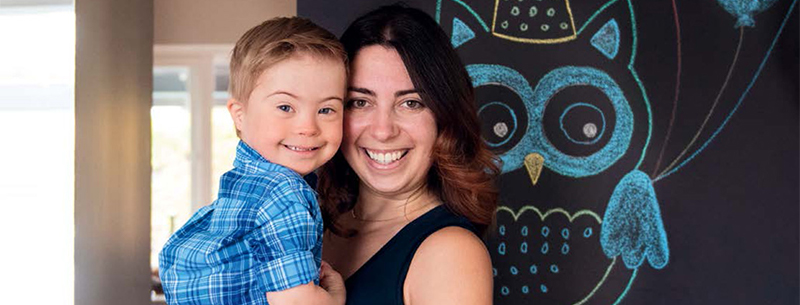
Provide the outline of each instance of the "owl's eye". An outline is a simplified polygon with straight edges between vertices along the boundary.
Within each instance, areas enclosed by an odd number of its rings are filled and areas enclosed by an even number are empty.
[[[489,147],[496,153],[501,153],[513,147],[522,137],[527,126],[527,110],[519,95],[509,88],[501,85],[493,84],[476,88],[476,94],[479,108],[478,113],[482,126],[482,136]]]
[[[605,117],[601,109],[589,103],[583,103],[579,102],[571,105],[566,108],[560,117],[560,128],[566,137],[574,143],[588,145],[594,144],[601,140],[605,130]]]
[[[541,111],[541,119],[533,130],[539,138],[531,138],[535,145],[542,149],[545,160],[549,160],[551,169],[563,175],[574,177],[590,176],[603,171],[618,161],[628,149],[633,129],[633,116],[628,101],[616,81],[604,71],[595,68],[567,66],[556,69],[545,75],[538,83],[532,97],[533,105],[542,105],[534,111]]]
[[[544,110],[542,123],[545,136],[555,148],[567,155],[576,156],[588,156],[600,150],[608,140],[606,136],[606,131],[614,127],[616,114],[607,96],[600,90],[589,85],[577,84],[573,86],[568,86],[557,92],[548,99]]]

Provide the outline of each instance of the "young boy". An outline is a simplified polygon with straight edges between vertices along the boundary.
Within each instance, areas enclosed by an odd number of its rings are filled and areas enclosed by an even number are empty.
[[[315,192],[302,178],[332,158],[339,147],[342,138],[343,102],[346,86],[346,54],[334,35],[303,18],[275,18],[252,28],[241,37],[233,50],[230,67],[230,99],[227,106],[240,138],[233,169],[222,176],[217,200],[196,212],[166,243],[160,254],[160,275],[168,304],[268,304],[344,304],[344,285],[339,274],[324,263],[320,270],[323,223]]]

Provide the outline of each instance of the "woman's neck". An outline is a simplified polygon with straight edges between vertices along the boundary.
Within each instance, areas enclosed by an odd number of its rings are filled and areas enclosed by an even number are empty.
[[[423,213],[440,204],[440,199],[426,188],[420,187],[413,191],[399,194],[382,194],[362,187],[357,200],[357,203],[352,212],[352,217],[360,221],[371,221],[412,220]]]

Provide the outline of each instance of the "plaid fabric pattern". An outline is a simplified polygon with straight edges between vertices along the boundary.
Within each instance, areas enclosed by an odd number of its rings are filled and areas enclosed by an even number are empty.
[[[168,304],[267,304],[266,292],[283,290],[313,281],[318,284],[321,258],[323,226],[320,209],[316,200],[316,194],[300,175],[285,167],[269,162],[240,140],[233,169],[221,177],[218,199],[210,205],[199,209],[166,243],[159,256],[160,275]]]

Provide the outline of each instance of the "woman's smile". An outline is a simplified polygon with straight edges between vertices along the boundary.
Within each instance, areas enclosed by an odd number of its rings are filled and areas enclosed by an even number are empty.
[[[400,161],[406,156],[410,149],[385,150],[381,150],[373,149],[363,148],[363,150],[369,159],[373,161],[383,168],[389,168],[386,166],[395,166],[399,165]]]

